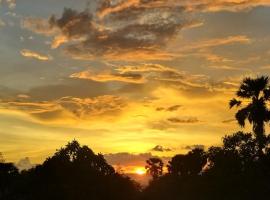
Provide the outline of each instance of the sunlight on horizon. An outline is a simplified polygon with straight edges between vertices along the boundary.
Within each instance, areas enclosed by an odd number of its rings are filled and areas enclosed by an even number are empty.
[[[137,168],[136,167],[135,172],[136,174],[141,175],[141,176],[146,174],[146,172],[145,168],[141,167]]]

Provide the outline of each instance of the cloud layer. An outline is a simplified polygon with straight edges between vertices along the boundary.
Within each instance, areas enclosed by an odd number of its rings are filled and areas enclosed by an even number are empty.
[[[125,100],[119,97],[115,96],[105,95],[107,96],[100,96],[93,98],[85,98],[65,97],[52,101],[32,102],[27,99],[22,99],[15,101],[2,102],[1,105],[5,108],[14,110],[23,111],[43,121],[56,121],[66,119],[66,120],[75,119],[85,119],[96,118],[108,115],[111,116],[113,112],[115,115],[120,112],[125,108],[126,104]]]

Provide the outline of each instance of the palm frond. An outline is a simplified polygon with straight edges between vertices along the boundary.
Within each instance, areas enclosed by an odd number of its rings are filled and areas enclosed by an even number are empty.
[[[245,120],[249,118],[249,114],[250,112],[249,107],[244,107],[246,108],[241,109],[236,113],[235,117],[238,122],[238,124],[242,127],[246,126],[245,125]]]
[[[263,90],[263,96],[264,94],[263,98],[267,101],[270,100],[270,88],[269,87]]]
[[[232,99],[231,99],[229,103],[230,109],[235,106],[237,106],[237,107],[241,105],[242,102],[234,98]]]
[[[261,77],[257,77],[255,80],[255,83],[256,89],[261,91],[267,88],[268,87],[269,79],[267,76],[259,76]]]
[[[267,76],[262,76],[260,77],[254,78],[254,79],[249,77],[245,78],[242,82],[239,89],[236,94],[237,94],[238,97],[245,98],[249,98],[253,97],[258,98],[260,94],[260,93],[268,87],[269,79]]]

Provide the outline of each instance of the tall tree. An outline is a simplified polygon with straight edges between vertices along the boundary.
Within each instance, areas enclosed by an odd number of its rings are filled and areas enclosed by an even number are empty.
[[[145,167],[147,171],[147,173],[148,173],[152,176],[155,181],[157,179],[162,175],[163,171],[163,165],[164,165],[161,159],[157,158],[151,158],[146,161],[147,165]]]
[[[263,153],[263,149],[265,145],[265,123],[269,122],[270,118],[270,112],[268,108],[267,104],[270,99],[269,77],[264,76],[260,76],[262,77],[252,78],[248,77],[243,80],[240,87],[236,93],[238,99],[234,98],[229,102],[230,108],[235,107],[233,106],[240,107],[235,116],[235,117],[241,127],[245,127],[245,122],[247,119],[252,126],[254,134],[255,134],[258,145],[260,155]]]
[[[189,154],[183,155],[179,154],[174,156],[171,161],[169,161],[168,165],[167,165],[169,173],[178,176],[182,176],[184,177],[193,175],[197,175],[201,172],[207,161],[207,159],[205,153],[203,149],[196,148],[194,149],[187,153]]]

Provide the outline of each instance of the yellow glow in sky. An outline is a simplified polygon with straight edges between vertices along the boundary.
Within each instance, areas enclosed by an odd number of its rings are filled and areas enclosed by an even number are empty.
[[[139,167],[135,169],[135,173],[139,175],[145,175],[146,173],[146,172],[145,168],[141,167]]]

